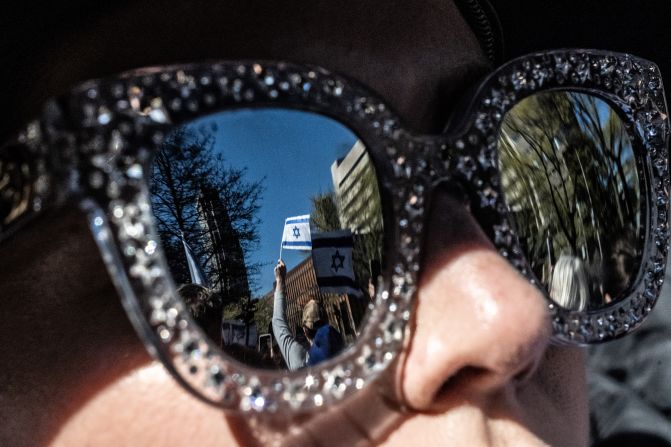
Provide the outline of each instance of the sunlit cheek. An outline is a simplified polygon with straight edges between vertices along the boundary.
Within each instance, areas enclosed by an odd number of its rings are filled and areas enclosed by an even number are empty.
[[[197,436],[198,444],[203,446],[230,445],[238,445],[219,409],[200,402],[184,390],[174,381],[160,364],[154,363],[143,368],[139,368],[115,381],[108,384],[102,384],[99,390],[87,399],[85,403],[62,424],[52,443],[53,446],[90,445],[102,446],[111,445],[190,445],[193,441],[193,436]],[[75,389],[73,395],[80,391]]]

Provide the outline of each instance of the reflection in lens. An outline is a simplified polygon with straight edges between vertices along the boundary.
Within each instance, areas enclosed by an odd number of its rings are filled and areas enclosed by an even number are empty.
[[[238,109],[206,117],[174,130],[159,150],[152,168],[152,207],[163,248],[179,294],[201,329],[229,355],[248,365],[261,368],[299,369],[332,358],[356,341],[373,300],[383,262],[383,225],[380,199],[374,167],[366,148],[349,129],[326,117],[310,113],[279,109]],[[276,275],[275,270],[279,253],[287,269]]]
[[[634,151],[625,126],[615,111],[605,102],[591,95],[565,91],[553,91],[533,95],[517,104],[504,117],[498,141],[502,185],[513,224],[532,269],[553,300],[564,307],[574,310],[598,309],[623,296],[639,269],[642,252],[640,243],[643,230],[640,185]]]

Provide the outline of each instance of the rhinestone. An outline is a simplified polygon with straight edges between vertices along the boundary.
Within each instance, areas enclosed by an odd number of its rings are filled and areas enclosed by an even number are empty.
[[[495,206],[498,195],[494,189],[488,186],[478,192],[481,199],[481,206],[486,207],[490,207]]]
[[[225,379],[225,376],[221,370],[218,366],[214,366],[210,368],[209,382],[211,386],[213,386],[218,387],[222,385]]]
[[[313,375],[309,374],[305,379],[305,388],[308,390],[312,387],[316,385],[317,385],[317,383],[315,378]]]
[[[100,125],[106,125],[110,123],[112,118],[112,112],[107,108],[105,106],[101,106],[98,110],[97,120]]]
[[[511,77],[511,79],[514,89],[518,90],[526,88],[528,86],[528,82],[525,73],[521,71],[515,71]]]
[[[166,112],[159,104],[157,107],[150,110],[148,114],[149,118],[153,120],[154,122],[164,124],[162,123],[167,123],[170,121]]]
[[[376,347],[379,348],[384,344],[384,340],[380,337],[376,337],[374,341]]]
[[[180,110],[182,105],[182,101],[181,98],[173,98],[170,102],[169,106],[171,110],[176,111]]]
[[[341,367],[339,367],[331,373],[329,373],[324,384],[324,391],[329,392],[338,399],[342,399],[347,388],[345,373]]]
[[[567,76],[571,68],[571,66],[569,62],[562,57],[559,56],[555,58],[555,68],[558,72],[559,73],[563,75],[564,77]]]
[[[242,89],[243,83],[240,79],[235,79],[233,82],[232,88],[234,93],[240,93]]]
[[[120,193],[120,188],[118,183],[114,181],[112,181],[108,183],[106,191],[109,198],[114,199],[119,197]]]
[[[122,151],[125,145],[125,141],[122,136],[120,131],[116,129],[112,131],[108,149],[112,152],[118,153],[118,152]]]
[[[125,90],[124,86],[122,84],[119,83],[115,84],[111,87],[111,92],[112,96],[118,99],[122,97],[123,97]]]
[[[190,100],[186,102],[187,108],[190,112],[196,112],[199,108],[198,102],[195,100]]]
[[[482,132],[485,133],[489,132],[493,127],[492,121],[490,116],[486,113],[480,113],[477,117],[475,123],[476,128]]]
[[[142,166],[141,165],[136,163],[132,165],[127,169],[126,174],[129,177],[134,179],[138,179],[142,178],[143,172]]]
[[[400,341],[403,337],[403,332],[404,326],[402,322],[396,319],[393,315],[389,315],[386,322],[383,325],[385,333],[385,342]]]
[[[458,169],[465,175],[467,179],[471,179],[472,176],[476,169],[476,165],[471,156],[466,156],[459,159]]]
[[[294,73],[289,76],[289,80],[290,80],[292,84],[296,85],[300,84],[302,80],[301,76],[295,73]]]
[[[163,326],[160,326],[157,331],[159,336],[163,342],[165,342],[169,341],[172,337],[172,333],[167,327]]]
[[[166,314],[164,310],[160,309],[155,309],[151,312],[150,319],[150,324],[155,325],[160,323],[164,323],[166,319]]]
[[[540,88],[551,75],[551,73],[546,69],[539,66],[540,65],[535,65],[532,71],[531,76]]]
[[[248,398],[248,402],[247,406],[251,409],[257,411],[262,411],[266,404],[266,398],[262,394],[260,388],[253,388]]]
[[[208,106],[211,106],[215,104],[216,100],[215,96],[213,94],[207,93],[209,94],[205,94],[203,98],[204,103]]]
[[[305,400],[306,394],[303,386],[299,383],[290,383],[285,385],[285,390],[282,395],[282,398],[289,403],[292,408],[299,408]]]
[[[147,255],[153,255],[155,252],[157,247],[157,243],[153,240],[149,240],[151,241],[148,241],[144,249]]]
[[[95,171],[89,175],[89,184],[92,188],[97,189],[103,186],[104,182],[104,175],[99,171]]]

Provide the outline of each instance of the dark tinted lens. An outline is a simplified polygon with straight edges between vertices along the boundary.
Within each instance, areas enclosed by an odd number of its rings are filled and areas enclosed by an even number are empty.
[[[262,368],[294,369],[315,365],[336,355],[356,341],[372,302],[383,259],[383,223],[375,170],[366,148],[351,131],[335,121],[320,115],[291,110],[254,108],[229,111],[204,118],[172,131],[154,161],[151,184],[152,204],[162,244],[178,291],[205,333],[229,355],[246,364]],[[283,312],[274,313],[276,266],[280,254],[286,264]]]
[[[512,220],[527,258],[535,274],[555,302],[573,310],[596,309],[622,297],[638,272],[642,253],[641,240],[644,229],[640,183],[634,151],[624,124],[616,112],[605,102],[591,95],[565,91],[553,91],[534,95],[518,103],[505,115],[498,139],[502,185]]]

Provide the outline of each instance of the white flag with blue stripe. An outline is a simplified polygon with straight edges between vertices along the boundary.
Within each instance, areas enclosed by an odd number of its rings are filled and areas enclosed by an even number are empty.
[[[282,249],[305,250],[311,250],[312,244],[310,230],[310,215],[302,215],[300,216],[290,217],[285,220],[284,230],[282,240]]]

